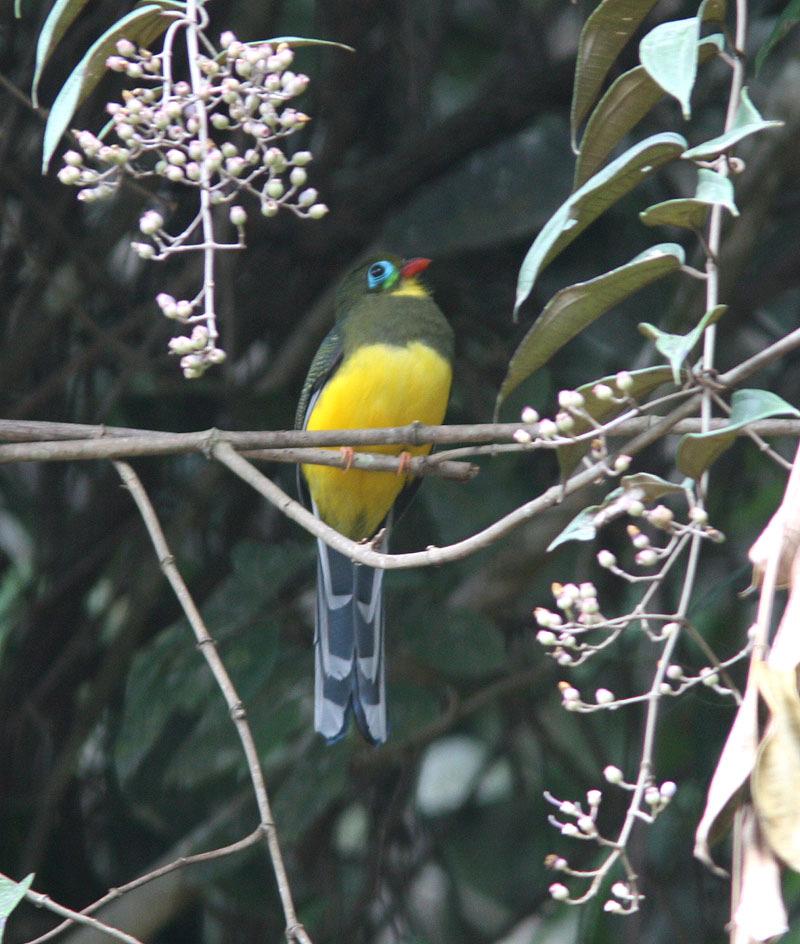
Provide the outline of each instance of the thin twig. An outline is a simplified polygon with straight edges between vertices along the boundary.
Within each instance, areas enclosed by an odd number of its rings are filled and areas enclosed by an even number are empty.
[[[115,462],[115,467],[133,497],[155,549],[161,568],[168,580],[194,632],[201,650],[224,697],[244,750],[260,817],[260,826],[264,833],[286,921],[286,936],[288,941],[296,941],[300,944],[311,944],[309,936],[297,918],[277,832],[273,819],[265,782],[253,736],[247,720],[244,707],[222,661],[200,613],[178,569],[150,500],[136,473],[127,463]]]
[[[123,885],[111,889],[102,897],[80,911],[80,915],[89,915],[125,894],[139,887],[174,871],[191,865],[210,861],[231,855],[250,847],[262,838],[264,831],[260,825],[247,836],[226,846],[200,853],[182,856],[139,877]],[[69,918],[63,922],[40,936],[25,943],[27,944],[43,944],[75,924],[75,918]]]

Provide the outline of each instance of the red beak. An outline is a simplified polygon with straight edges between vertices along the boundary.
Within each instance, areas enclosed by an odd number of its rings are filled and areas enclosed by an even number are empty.
[[[416,276],[428,268],[431,262],[429,258],[414,258],[405,263],[400,270],[400,273],[403,278],[411,278]]]

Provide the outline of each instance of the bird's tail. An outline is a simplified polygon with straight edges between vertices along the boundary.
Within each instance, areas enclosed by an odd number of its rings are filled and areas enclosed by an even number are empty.
[[[318,571],[315,634],[315,729],[331,742],[345,734],[351,706],[362,734],[372,743],[383,743],[387,736],[384,653],[383,570],[356,563],[318,539]]]

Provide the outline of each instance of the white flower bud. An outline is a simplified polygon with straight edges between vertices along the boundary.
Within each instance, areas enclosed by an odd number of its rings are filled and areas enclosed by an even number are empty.
[[[648,516],[651,523],[656,527],[663,529],[668,528],[672,523],[674,519],[674,514],[669,508],[661,503],[651,510]]]
[[[154,247],[148,243],[134,242],[131,245],[135,253],[141,258],[147,260],[151,259],[155,256],[156,252]]]
[[[142,66],[137,63],[132,63],[127,66],[126,71],[127,76],[133,79],[138,79],[142,77],[144,73]]]
[[[604,768],[603,775],[607,782],[614,784],[620,784],[623,780],[623,775],[621,770],[617,767],[613,765],[609,765]]]
[[[547,439],[554,439],[558,434],[558,429],[553,421],[549,419],[543,419],[539,424],[539,433],[542,438]]]
[[[548,630],[545,629],[537,631],[536,638],[541,645],[548,646],[552,646],[556,644],[556,638],[555,634]]]
[[[614,554],[606,549],[598,551],[597,558],[598,564],[603,568],[607,569],[616,565],[616,558]]]
[[[558,402],[561,407],[566,410],[575,409],[579,409],[583,407],[585,402],[583,395],[576,390],[561,390],[558,395]]]
[[[60,169],[57,176],[61,183],[67,185],[74,185],[81,179],[81,172],[77,166],[66,165]]]
[[[309,218],[316,220],[322,219],[329,212],[329,208],[324,203],[317,203],[310,207],[307,214]]]
[[[229,218],[232,224],[237,227],[241,227],[244,226],[247,220],[247,214],[244,208],[238,204],[230,208]]]
[[[273,217],[279,212],[279,205],[272,199],[268,199],[262,204],[261,209],[262,214],[266,217]]]
[[[156,210],[149,210],[142,215],[139,222],[139,227],[142,233],[146,235],[152,235],[162,228],[164,223],[163,217]]]
[[[596,832],[596,827],[594,822],[591,817],[587,815],[584,815],[578,818],[577,824],[579,828],[584,834],[591,835]]]
[[[615,381],[616,385],[621,392],[626,393],[632,389],[634,384],[634,380],[631,374],[627,371],[621,371],[616,374]]]
[[[602,798],[602,794],[600,790],[596,789],[592,789],[587,792],[587,802],[589,803],[590,807],[594,808],[599,806]]]
[[[671,636],[672,635],[680,630],[680,624],[676,622],[669,622],[663,626],[662,633],[665,637]]]
[[[522,410],[521,417],[522,422],[528,425],[538,422],[539,418],[538,412],[530,406],[527,406]]]
[[[300,151],[294,153],[291,159],[291,162],[294,166],[303,167],[312,162],[313,156],[310,151]]]
[[[676,784],[672,781],[666,781],[660,785],[659,792],[662,800],[667,801],[671,799],[675,794],[677,790]]]
[[[130,41],[124,38],[117,41],[116,46],[117,52],[122,56],[129,58],[136,54],[136,46]]]
[[[592,389],[592,393],[597,400],[604,401],[611,401],[614,397],[614,393],[611,387],[602,383],[598,383]]]
[[[195,349],[199,350],[206,346],[209,338],[209,333],[207,328],[202,325],[197,325],[192,329],[191,340]]]
[[[314,188],[308,188],[300,193],[297,199],[297,205],[304,208],[311,206],[317,198],[319,192]]]
[[[561,692],[562,698],[565,703],[574,703],[580,700],[580,695],[577,689],[567,686]]]
[[[651,548],[647,548],[638,552],[635,557],[635,562],[642,567],[652,567],[658,562],[658,556],[655,550]]]
[[[176,303],[177,315],[180,319],[185,319],[191,316],[193,312],[193,307],[190,301],[186,300],[181,300]]]
[[[569,896],[569,892],[567,887],[561,883],[554,883],[549,886],[549,893],[554,900],[561,901],[566,900]]]
[[[206,352],[206,357],[209,362],[213,364],[220,364],[224,362],[227,356],[224,350],[214,347]]]
[[[558,809],[561,814],[568,816],[574,816],[578,814],[579,810],[575,803],[571,801],[562,801],[559,806]]]
[[[569,837],[575,836],[579,835],[579,831],[577,826],[573,823],[566,823],[561,827],[560,831],[562,835]]]
[[[521,429],[514,430],[513,437],[517,443],[524,444],[530,443],[532,440],[531,434],[527,430]]]
[[[268,196],[276,200],[281,198],[285,192],[285,188],[283,182],[279,179],[275,178],[270,180],[269,180],[265,187],[265,191]]]
[[[637,499],[635,499],[628,502],[627,505],[626,510],[631,517],[640,517],[644,512],[645,508],[642,502]]]
[[[711,667],[703,667],[700,671],[700,676],[704,685],[711,687],[717,684],[719,680],[718,674]]]
[[[628,471],[632,460],[630,456],[624,455],[618,455],[614,462],[614,471],[621,474]]]
[[[186,336],[179,336],[174,338],[173,338],[168,342],[168,346],[171,352],[178,355],[183,355],[191,352],[196,348],[191,338]],[[182,362],[182,366],[189,366],[183,364]]]
[[[603,688],[599,688],[595,693],[595,699],[598,704],[603,705],[611,703],[615,700],[615,695],[610,690]]]
[[[629,900],[631,896],[630,891],[626,883],[622,882],[615,882],[611,889],[611,893],[616,897],[625,900]]]
[[[83,156],[74,150],[69,150],[63,155],[63,159],[66,165],[76,167],[82,166],[83,162]]]
[[[605,912],[610,913],[617,913],[621,911],[623,906],[617,901],[613,899],[610,899],[605,902],[603,907]]]
[[[661,799],[660,792],[657,786],[650,786],[646,788],[644,795],[645,802],[650,806],[660,805]]]
[[[644,533],[639,531],[632,539],[632,543],[635,548],[641,550],[650,546],[650,538]]]
[[[575,429],[575,421],[571,414],[566,412],[558,412],[555,418],[556,426],[559,432],[566,435],[570,434]]]
[[[307,180],[307,174],[305,170],[299,167],[293,167],[290,173],[290,181],[292,185],[296,187],[303,186]]]
[[[683,670],[678,664],[672,664],[667,667],[665,674],[667,678],[674,680],[680,680],[683,676]]]
[[[708,514],[705,509],[698,506],[693,506],[689,511],[689,518],[692,522],[701,526],[707,524],[708,520]]]

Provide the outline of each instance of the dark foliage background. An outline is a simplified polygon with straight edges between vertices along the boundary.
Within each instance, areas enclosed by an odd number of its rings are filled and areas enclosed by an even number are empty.
[[[198,277],[194,262],[160,267],[138,261],[127,248],[146,201],[131,189],[111,204],[80,206],[73,190],[38,172],[43,120],[22,98],[30,87],[35,39],[49,3],[29,0],[19,22],[5,5],[0,22],[0,318],[0,396],[3,416],[172,430],[288,428],[307,364],[331,317],[331,288],[356,257],[373,246],[435,258],[429,280],[459,339],[450,422],[487,421],[511,351],[523,330],[510,319],[518,263],[536,231],[570,190],[572,168],[567,121],[576,38],[590,7],[545,0],[299,0],[209,5],[214,23],[246,40],[288,33],[340,40],[358,51],[304,50],[297,58],[313,80],[303,107],[314,117],[305,142],[316,154],[309,178],[332,210],[321,223],[252,219],[247,253],[225,257],[219,279],[228,362],[199,381],[186,382],[165,352],[170,327],[152,303],[157,290],[183,295]],[[543,549],[579,506],[571,501],[473,559],[443,569],[388,574],[392,738],[385,749],[370,750],[354,736],[330,749],[311,734],[313,541],[221,469],[195,456],[135,462],[165,523],[172,546],[247,705],[263,757],[300,913],[315,941],[509,942],[718,941],[726,920],[727,888],[691,860],[692,832],[732,709],[705,691],[664,707],[657,774],[681,787],[671,810],[633,845],[647,900],[641,915],[622,921],[602,915],[602,899],[577,912],[549,902],[544,856],[555,850],[577,865],[594,862],[592,846],[572,848],[546,825],[543,787],[569,798],[599,784],[607,762],[632,770],[641,734],[638,713],[574,717],[559,708],[556,672],[535,643],[531,607],[548,603],[551,580],[595,579],[606,611],[623,610],[629,591],[592,565],[596,547],[568,545],[546,559]],[[76,908],[179,851],[232,842],[256,823],[243,762],[229,719],[162,576],[132,503],[108,462],[0,466],[0,870],[17,878],[35,870],[37,888]],[[727,368],[795,327],[800,296],[798,39],[790,35],[770,60],[752,92],[764,115],[786,119],[784,131],[755,139],[738,192],[742,216],[724,242],[722,300],[732,306],[721,329],[719,365]],[[281,938],[282,918],[261,847],[132,895],[131,907],[152,916],[154,942],[240,944]],[[706,554],[691,617],[721,654],[739,649],[752,605],[736,596],[747,584],[746,550],[779,500],[784,475],[741,442],[713,470],[710,516],[729,539]],[[511,419],[525,401],[552,415],[556,390],[654,359],[635,327],[639,319],[686,331],[703,311],[694,284],[671,279],[608,316],[541,371],[506,408]],[[555,481],[555,466],[545,459],[497,458],[467,487],[429,481],[395,533],[395,550],[445,543],[473,532]],[[685,168],[669,168],[602,218],[547,270],[526,308],[526,325],[556,287],[606,271],[655,241],[638,223],[637,210],[688,188]],[[649,684],[653,649],[633,636],[576,674],[578,684],[629,693]],[[43,99],[48,102],[91,39],[129,7],[103,0],[89,5],[47,70]],[[724,67],[708,66],[699,81],[692,141],[720,128],[727,78]],[[796,355],[754,381],[798,403],[800,376]],[[9,940],[27,940],[51,925],[48,915],[23,906],[10,922]],[[636,467],[674,476],[669,442],[637,461]],[[779,8],[765,1],[754,8],[753,48],[766,36]],[[664,102],[650,117],[650,131],[682,127],[677,105]],[[604,822],[611,831],[625,798],[606,787]],[[84,107],[82,126],[100,126],[101,95]],[[664,2],[658,18],[682,15],[680,3]],[[699,652],[685,649],[684,664],[701,665]],[[289,488],[293,473],[271,470]]]

